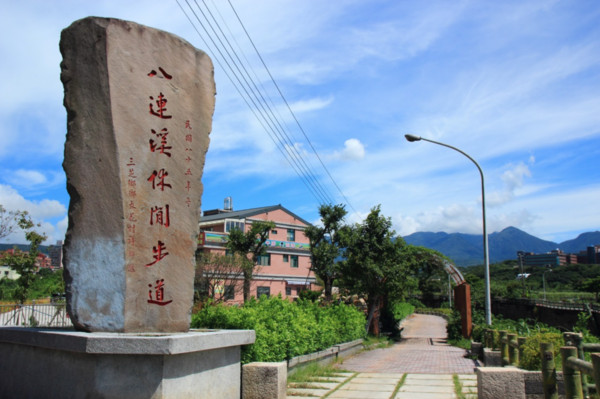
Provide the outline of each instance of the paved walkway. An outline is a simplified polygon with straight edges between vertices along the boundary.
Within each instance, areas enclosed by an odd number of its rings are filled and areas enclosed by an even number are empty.
[[[468,399],[477,398],[477,384],[474,369],[478,365],[475,361],[465,358],[466,351],[446,344],[446,321],[438,316],[414,314],[403,322],[402,340],[391,347],[362,352],[343,361],[336,367],[345,371],[335,376],[296,386],[291,385],[288,391],[288,398],[318,398],[359,399],[428,399],[457,398],[455,386],[460,385],[460,392]]]

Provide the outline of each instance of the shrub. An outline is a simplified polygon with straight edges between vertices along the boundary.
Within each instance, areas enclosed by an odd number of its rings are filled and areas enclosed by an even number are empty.
[[[363,314],[351,306],[340,304],[322,306],[304,299],[293,303],[277,297],[269,298],[263,297],[258,300],[254,299],[241,306],[226,306],[222,304],[205,307],[192,316],[192,328],[228,329],[254,329],[256,334],[255,344],[242,347],[242,363],[257,361],[282,361],[290,358],[324,349],[335,344],[365,337],[365,319]]]
[[[411,304],[407,302],[396,302],[392,304],[391,309],[395,323],[398,323],[410,315],[415,312],[415,307]]]
[[[555,364],[558,370],[561,366],[560,349],[564,344],[561,333],[553,332],[537,332],[527,337],[527,340],[523,347],[523,358],[519,360],[519,366],[524,369],[529,370],[541,370],[541,358],[540,345],[542,342],[549,343],[553,343],[554,349]]]

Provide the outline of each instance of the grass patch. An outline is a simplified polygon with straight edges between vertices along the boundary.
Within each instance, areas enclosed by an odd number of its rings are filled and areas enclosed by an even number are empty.
[[[387,336],[382,335],[378,337],[371,336],[366,337],[363,341],[363,345],[366,350],[378,349],[382,348],[386,348],[394,344],[394,341]]]
[[[305,383],[313,381],[317,378],[321,377],[325,378],[333,376],[341,372],[346,372],[343,370],[337,369],[330,365],[321,365],[317,363],[312,363],[295,371],[290,375],[288,375],[288,383]]]
[[[394,398],[398,392],[399,390],[404,384],[407,377],[407,373],[405,373],[397,384],[393,393],[390,398]]]
[[[465,395],[462,391],[463,386],[459,379],[458,375],[457,374],[453,374],[454,391],[458,399],[466,399]]]

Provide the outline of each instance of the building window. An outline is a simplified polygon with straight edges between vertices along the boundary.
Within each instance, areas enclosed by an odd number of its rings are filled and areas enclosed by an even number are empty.
[[[227,220],[225,226],[225,232],[229,232],[233,229],[238,229],[242,231],[243,233],[244,229],[244,223],[239,221],[237,221]]]
[[[290,286],[286,286],[286,296],[291,296],[292,294],[292,288]]]
[[[296,268],[300,265],[299,264],[298,255],[291,255],[291,267]]]
[[[235,298],[235,285],[226,285],[225,288],[224,296],[224,300],[234,300]]]
[[[284,263],[288,263],[289,261],[289,255],[285,254],[287,255],[283,255],[283,261]]]
[[[276,235],[277,235],[277,230],[271,230],[271,234]]]
[[[287,241],[295,241],[295,230],[291,229],[288,229],[287,232]]]
[[[258,286],[257,289],[257,296],[259,299],[262,295],[266,295],[268,298],[270,295],[270,287],[260,286]]]
[[[257,265],[262,266],[270,266],[270,254],[266,254],[268,255],[260,255],[258,258]]]

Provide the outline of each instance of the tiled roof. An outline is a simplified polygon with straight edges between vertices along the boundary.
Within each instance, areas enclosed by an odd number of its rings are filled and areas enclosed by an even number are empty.
[[[280,205],[278,205],[268,206],[236,211],[227,212],[223,212],[216,214],[206,216],[202,216],[200,220],[201,223],[206,222],[222,220],[227,219],[240,219],[249,218],[253,216],[269,212],[276,210],[282,210],[287,213],[291,215],[298,220],[308,225],[312,224]]]

